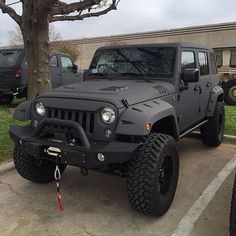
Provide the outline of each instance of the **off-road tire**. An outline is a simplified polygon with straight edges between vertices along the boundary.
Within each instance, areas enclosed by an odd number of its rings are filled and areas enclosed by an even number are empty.
[[[14,96],[10,94],[8,95],[0,95],[0,104],[11,104],[14,98]]]
[[[235,176],[234,185],[233,190],[231,204],[230,220],[230,236],[235,236],[236,234],[236,174]]]
[[[35,158],[31,156],[27,155],[24,155],[22,151],[20,146],[16,145],[14,149],[13,157],[15,166],[16,169],[19,174],[26,179],[37,183],[48,183],[54,180],[55,163],[50,161],[44,160],[37,162]],[[64,165],[59,165],[59,168],[62,174],[66,167],[65,165]]]
[[[177,185],[179,173],[179,158],[174,138],[165,134],[150,134],[142,139],[142,144],[131,159],[128,166],[127,181],[128,198],[132,207],[138,211],[147,215],[160,216],[166,213],[169,208],[170,207],[174,197]],[[163,176],[162,173],[163,164],[171,168],[166,168]],[[166,180],[166,185],[160,184],[163,179],[162,175]]]
[[[231,79],[233,80],[230,80],[225,83],[223,83],[224,96],[224,100],[226,104],[231,105],[236,105],[236,98],[233,92],[234,91],[236,90],[236,79]]]
[[[201,133],[201,137],[204,144],[208,146],[216,147],[220,145],[223,140],[225,123],[225,115],[224,106],[223,102],[217,102],[216,105],[215,109],[214,114],[209,120],[209,121],[200,128]]]

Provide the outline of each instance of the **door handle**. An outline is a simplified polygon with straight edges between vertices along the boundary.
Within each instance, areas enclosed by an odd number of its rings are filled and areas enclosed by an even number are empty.
[[[200,89],[200,87],[196,85],[194,88],[194,91],[199,91]]]
[[[208,81],[206,85],[208,87],[212,86],[212,83]]]

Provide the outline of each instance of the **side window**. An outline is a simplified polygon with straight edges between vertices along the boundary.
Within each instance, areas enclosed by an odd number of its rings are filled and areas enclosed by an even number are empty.
[[[218,68],[220,68],[222,66],[223,62],[223,51],[221,50],[215,50],[216,62]]]
[[[208,56],[206,52],[199,52],[198,54],[200,69],[200,75],[202,76],[209,75],[209,67]]]
[[[231,52],[230,65],[230,67],[236,67],[236,50],[234,49],[232,49]]]
[[[51,58],[50,62],[50,66],[54,67],[58,67],[58,65],[57,56],[53,55]]]
[[[183,51],[181,57],[181,72],[182,72],[186,69],[192,69],[196,68],[196,62],[194,54],[194,52],[190,51]]]
[[[215,57],[214,53],[210,53],[210,59],[211,73],[213,74],[217,74],[218,71],[217,70],[216,64]]]
[[[72,68],[73,67],[73,63],[71,59],[68,57],[63,57],[62,55],[61,60],[62,69],[63,68],[65,69],[69,67]]]

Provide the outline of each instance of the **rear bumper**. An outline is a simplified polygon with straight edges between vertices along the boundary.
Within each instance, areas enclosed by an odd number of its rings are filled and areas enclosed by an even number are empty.
[[[55,156],[48,154],[48,148],[51,147],[56,148],[60,150],[60,163],[90,169],[96,168],[100,166],[115,163],[122,163],[128,161],[139,145],[138,143],[128,143],[124,142],[114,141],[108,143],[104,142],[92,142],[86,143],[87,136],[83,137],[83,135],[86,135],[80,125],[76,124],[76,127],[72,127],[76,122],[47,119],[43,120],[45,121],[39,123],[38,127],[34,130],[31,126],[22,127],[18,126],[10,126],[9,132],[10,136],[14,142],[22,147],[22,151],[24,154],[32,156],[32,158],[45,159],[55,161]],[[63,125],[76,129],[81,139],[81,146],[77,145],[69,144],[63,141],[43,139],[39,138],[41,130],[43,130],[43,127],[49,123],[47,122],[57,122]],[[97,156],[101,153],[104,157],[104,161],[99,161]]]

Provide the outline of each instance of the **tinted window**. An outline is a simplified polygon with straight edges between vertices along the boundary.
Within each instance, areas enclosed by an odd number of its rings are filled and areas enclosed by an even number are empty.
[[[222,50],[215,50],[216,61],[217,67],[221,67],[223,63],[223,54]]]
[[[61,60],[62,68],[66,68],[71,67],[72,68],[73,67],[73,63],[71,59],[67,57],[61,57]]]
[[[232,49],[231,52],[230,65],[232,67],[236,67],[236,50],[234,49]]]
[[[218,71],[217,70],[215,58],[215,55],[212,53],[210,53],[210,58],[211,72],[213,74],[217,74]]]
[[[52,56],[50,61],[50,65],[54,67],[58,67],[58,65],[57,56],[53,55],[55,56]]]
[[[194,52],[188,51],[184,51],[183,53],[182,51],[181,62],[181,69],[182,73],[185,69],[189,69],[196,68],[196,63],[195,59]]]
[[[153,77],[157,78],[170,77],[173,75],[174,71],[176,55],[176,48],[168,47],[141,47],[135,48],[125,48],[103,49],[97,51],[95,55],[89,70],[89,74],[95,76],[100,76],[127,77]]]
[[[200,75],[202,76],[209,75],[209,68],[208,57],[206,52],[199,52],[198,55],[199,59],[200,71]]]
[[[0,53],[0,67],[4,68],[9,67],[15,66],[19,57],[20,53],[20,51],[3,51],[1,52]]]

